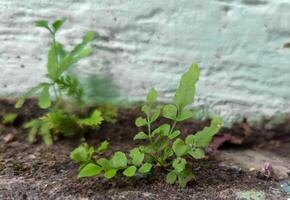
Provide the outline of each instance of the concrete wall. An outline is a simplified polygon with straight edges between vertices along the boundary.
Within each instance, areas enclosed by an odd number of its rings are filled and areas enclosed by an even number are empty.
[[[254,121],[264,115],[272,116],[290,112],[290,50],[283,49],[283,45],[290,41],[290,0],[149,0],[145,1],[121,0],[106,1],[102,0],[0,0],[0,39],[1,43],[0,52],[0,95],[5,96],[18,95],[40,81],[44,80],[46,57],[49,42],[47,33],[34,27],[34,21],[41,19],[52,20],[58,18],[66,17],[67,21],[59,36],[70,48],[87,30],[93,30],[103,36],[93,44],[97,48],[94,54],[77,68],[89,88],[91,98],[96,95],[92,93],[104,93],[105,98],[130,101],[142,100],[150,87],[154,85],[160,91],[161,99],[166,101],[170,99],[175,89],[181,75],[192,62],[198,63],[203,71],[198,86],[198,93],[195,105],[200,105],[221,115],[229,122],[247,117]]]

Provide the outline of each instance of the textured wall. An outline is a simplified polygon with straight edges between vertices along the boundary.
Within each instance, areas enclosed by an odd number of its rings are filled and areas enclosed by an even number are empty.
[[[181,75],[192,62],[198,63],[202,69],[202,73],[198,86],[198,93],[196,105],[202,105],[224,116],[228,121],[235,120],[244,116],[255,119],[265,115],[272,116],[278,114],[290,112],[290,50],[282,48],[284,44],[290,41],[290,0],[150,0],[146,1],[118,0],[107,1],[101,0],[0,0],[0,39],[1,43],[0,52],[0,95],[17,95],[44,79],[46,54],[49,42],[47,32],[34,28],[33,21],[40,19],[52,20],[61,17],[66,17],[67,21],[60,37],[69,46],[79,41],[80,35],[89,30],[93,30],[99,33],[102,37],[94,43],[97,49],[92,57],[86,60],[78,69],[91,91],[105,92],[107,97],[133,101],[143,99],[149,87],[153,85],[160,91],[163,100],[167,100],[171,97]],[[102,75],[99,79],[94,75]]]

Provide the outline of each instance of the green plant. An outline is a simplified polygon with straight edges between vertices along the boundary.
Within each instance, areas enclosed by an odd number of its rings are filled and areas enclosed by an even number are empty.
[[[122,170],[124,175],[129,177],[135,175],[135,173],[147,174],[151,171],[152,167],[160,167],[167,171],[166,182],[170,184],[177,182],[182,187],[186,186],[187,182],[193,179],[194,175],[189,166],[192,159],[202,159],[205,155],[204,150],[210,143],[214,135],[217,134],[221,126],[221,120],[218,116],[212,120],[210,125],[197,133],[188,135],[184,140],[180,138],[181,131],[176,129],[176,124],[192,117],[193,113],[188,107],[193,101],[195,94],[195,85],[199,76],[199,67],[194,63],[187,72],[182,77],[178,88],[171,104],[168,104],[163,107],[156,105],[157,91],[153,88],[149,91],[146,102],[142,107],[145,117],[140,117],[136,119],[135,123],[137,127],[146,127],[146,131],[142,131],[136,134],[133,140],[145,140],[147,145],[137,147],[131,150],[128,155],[119,151],[114,153],[110,159],[97,157],[97,159],[92,159],[88,162],[83,162],[84,158],[76,158],[76,154],[80,155],[78,148],[71,153],[71,158],[81,164],[78,178],[97,175],[101,173],[109,179],[115,176],[118,171]],[[165,123],[157,127],[154,124],[161,114],[165,118],[169,119],[172,123],[170,124]],[[82,154],[87,155],[88,153]]]
[[[77,62],[91,54],[93,49],[88,45],[94,40],[95,36],[94,32],[90,31],[83,37],[82,42],[78,44],[70,51],[65,50],[64,45],[57,41],[56,35],[65,21],[63,20],[56,20],[50,25],[45,21],[36,21],[36,26],[46,29],[50,33],[51,39],[50,47],[48,52],[47,71],[46,78],[47,76],[48,81],[39,84],[28,91],[18,100],[15,106],[16,108],[20,108],[24,103],[26,98],[39,93],[38,100],[38,104],[41,109],[49,109],[47,114],[37,119],[34,119],[24,125],[25,128],[29,128],[28,140],[33,141],[37,135],[41,135],[45,143],[49,145],[52,144],[53,139],[53,135],[71,136],[78,132],[83,132],[87,128],[94,128],[99,126],[103,120],[103,118],[100,111],[96,109],[89,117],[83,118],[78,117],[75,113],[82,113],[84,103],[83,100],[83,96],[84,92],[77,78],[70,74],[69,71]],[[72,105],[66,99],[72,100],[73,107],[79,110],[71,109],[70,110],[68,105]]]
[[[16,119],[18,116],[18,114],[14,113],[6,113],[5,115],[4,113],[2,120],[2,124],[6,124],[4,125],[9,124],[13,124]]]

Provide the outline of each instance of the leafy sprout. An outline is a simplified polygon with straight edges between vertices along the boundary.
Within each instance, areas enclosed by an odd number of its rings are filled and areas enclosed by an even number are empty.
[[[198,79],[200,72],[197,64],[193,64],[182,77],[173,99],[172,103],[162,106],[156,105],[157,95],[157,91],[153,88],[150,89],[145,103],[142,107],[144,117],[138,117],[135,122],[136,126],[144,129],[135,135],[134,140],[144,140],[146,145],[133,148],[128,154],[121,152],[115,152],[109,159],[100,157],[97,153],[97,158],[87,162],[77,159],[73,156],[74,152],[71,154],[71,158],[81,164],[81,166],[78,177],[82,177],[93,176],[101,174],[108,179],[110,179],[117,175],[117,171],[122,171],[123,175],[129,177],[133,176],[137,173],[142,174],[148,174],[153,167],[160,167],[164,169],[168,172],[166,176],[166,182],[170,184],[178,183],[181,187],[185,187],[188,182],[195,177],[189,166],[189,160],[196,159],[201,159],[205,157],[204,149],[209,145],[214,135],[218,133],[222,122],[221,118],[217,117],[212,120],[210,125],[206,127],[202,130],[187,136],[184,141],[180,136],[181,131],[176,128],[176,124],[193,117],[193,113],[188,107],[193,101],[195,94],[195,85]],[[172,122],[169,124],[162,124],[156,128],[154,123],[162,116]]]

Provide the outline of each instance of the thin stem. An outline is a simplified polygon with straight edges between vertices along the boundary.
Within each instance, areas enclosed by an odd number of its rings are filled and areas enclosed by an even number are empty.
[[[148,125],[147,123],[148,130],[148,134],[149,142],[152,144],[151,127],[150,118],[150,114],[151,108],[149,112],[147,115],[147,119]]]

